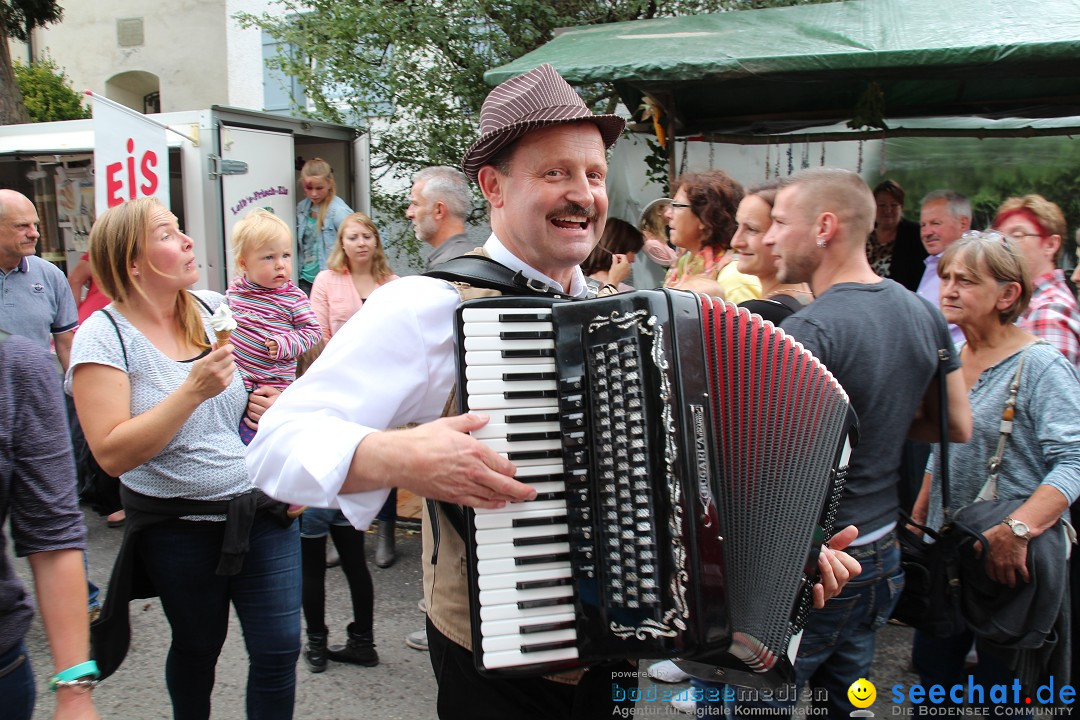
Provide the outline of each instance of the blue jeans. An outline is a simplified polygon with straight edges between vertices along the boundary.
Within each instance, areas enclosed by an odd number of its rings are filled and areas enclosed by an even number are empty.
[[[381,521],[395,521],[397,517],[397,487],[391,488],[387,499],[375,518]]]
[[[300,533],[301,538],[322,538],[328,536],[330,526],[344,526],[351,527],[351,523],[339,509],[309,508],[299,517]]]
[[[24,642],[20,640],[10,649],[0,655],[0,698],[3,704],[5,718],[12,720],[30,720],[35,706],[36,695],[34,677],[29,655]]]
[[[900,550],[893,532],[878,541],[848,549],[848,553],[859,561],[862,569],[858,577],[845,585],[841,593],[827,602],[824,608],[812,610],[805,626],[795,665],[795,687],[800,690],[807,684],[816,689],[823,689],[827,695],[827,702],[816,701],[815,705],[826,705],[829,718],[848,718],[854,707],[848,702],[847,691],[851,684],[860,678],[869,678],[875,650],[875,634],[888,620],[903,587],[903,572],[900,566]],[[768,702],[771,707],[788,706],[794,709],[795,703]],[[725,704],[722,699],[715,704],[699,703],[699,707],[719,707]],[[734,713],[733,704],[728,701],[726,713]],[[815,691],[812,696],[817,699],[820,693]]]
[[[1017,672],[1010,669],[1005,662],[989,652],[979,652],[977,667],[970,673],[965,670],[967,656],[974,642],[974,636],[969,630],[948,638],[938,638],[916,630],[914,637],[912,656],[913,663],[923,686],[941,685],[946,688],[959,684],[967,688],[969,674],[973,678],[971,682],[984,688],[985,694],[975,694],[970,705],[985,707],[993,705],[988,692],[993,685],[1013,686]],[[916,705],[916,714],[925,715],[928,707],[934,707],[933,703],[927,702]],[[956,706],[951,698],[947,696],[941,706]],[[966,691],[963,698],[968,699]]]
[[[88,563],[88,556],[84,550],[84,570],[87,578],[88,596],[88,611],[100,607],[100,602],[99,598],[100,592],[99,588],[90,579]]]
[[[295,696],[295,668],[300,650],[300,617],[301,595],[300,549],[297,522],[284,529],[277,520],[263,513],[256,515],[250,534],[250,545],[239,574],[232,576],[215,575],[225,526],[222,522],[171,521],[148,528],[139,535],[139,547],[152,580],[160,594],[162,605],[172,631],[172,641],[166,663],[166,680],[173,706],[175,720],[204,720],[210,717],[210,699],[215,677],[215,666],[227,633],[230,601],[240,621],[249,658],[249,668],[246,698],[247,715],[250,720],[291,720]]]

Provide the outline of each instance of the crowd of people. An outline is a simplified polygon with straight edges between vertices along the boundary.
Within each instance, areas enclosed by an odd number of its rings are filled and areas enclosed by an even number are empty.
[[[366,529],[377,522],[375,564],[393,564],[398,487],[423,498],[424,627],[404,640],[431,655],[439,718],[599,718],[625,708],[637,679],[628,661],[616,660],[546,677],[495,677],[479,673],[474,662],[464,541],[456,531],[454,506],[497,508],[536,497],[508,458],[471,436],[488,418],[456,413],[454,315],[461,300],[493,294],[491,289],[424,275],[394,275],[375,222],[337,197],[331,165],[316,157],[303,165],[295,224],[258,209],[237,222],[231,238],[238,274],[224,294],[188,289],[200,279],[193,244],[171,212],[151,197],[127,201],[102,213],[93,226],[88,255],[68,278],[34,254],[39,216],[31,200],[0,189],[0,330],[0,419],[0,521],[10,515],[15,554],[29,556],[53,656],[58,718],[95,718],[91,689],[121,665],[130,639],[129,600],[158,596],[172,632],[164,671],[175,718],[206,718],[231,605],[241,624],[249,662],[246,702],[250,718],[293,717],[298,660],[318,674],[332,661],[375,666],[374,583],[365,552]],[[778,325],[824,362],[849,395],[860,425],[832,537],[819,558],[820,577],[795,664],[795,684],[823,689],[829,717],[849,716],[848,686],[871,675],[876,631],[888,620],[904,583],[897,534],[902,510],[934,529],[943,523],[937,438],[950,438],[951,512],[987,495],[1018,502],[1007,518],[984,532],[989,574],[1004,586],[1031,582],[1028,544],[1042,533],[1057,532],[1080,493],[1080,313],[1060,267],[1066,227],[1059,207],[1037,194],[1006,199],[986,232],[971,231],[971,203],[954,189],[935,190],[922,198],[919,223],[903,218],[905,190],[890,179],[872,189],[852,171],[818,167],[748,190],[722,170],[683,174],[672,182],[672,195],[634,224],[607,216],[606,153],[623,132],[622,118],[592,113],[550,65],[497,86],[482,106],[479,136],[458,168],[432,167],[414,175],[406,218],[428,246],[427,271],[465,254],[496,262],[540,290],[574,298],[631,291],[631,271],[639,254],[668,268],[662,286],[724,298]],[[84,569],[85,531],[77,505],[74,439],[117,486],[122,506],[103,509],[125,533],[100,611]],[[20,720],[33,712],[35,687],[23,640],[32,607],[4,552],[0,554],[0,692]],[[1017,673],[1017,656],[983,645],[970,632],[943,639],[916,632],[912,660],[925,685],[958,682],[974,644],[978,677],[992,684]],[[343,644],[331,644],[326,615],[327,537],[334,541],[353,610]],[[489,206],[490,235],[479,247],[466,233],[473,182]],[[1027,663],[1069,674],[1067,651],[1022,656]],[[732,712],[730,702],[705,693],[681,709]],[[659,681],[682,681],[688,676],[669,660],[648,670]],[[1070,603],[1062,603],[1052,621],[1068,636]],[[939,396],[946,398],[949,425],[941,428]],[[65,411],[61,383],[74,403]]]

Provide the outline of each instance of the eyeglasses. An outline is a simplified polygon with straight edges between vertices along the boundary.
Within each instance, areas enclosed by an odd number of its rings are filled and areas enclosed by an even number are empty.
[[[1017,230],[1007,234],[1007,236],[1015,241],[1019,242],[1028,237],[1033,237],[1040,238],[1044,235],[1037,233],[1025,232],[1021,230]]]
[[[691,204],[677,202],[675,201],[670,201],[670,207],[675,208],[692,208]]]

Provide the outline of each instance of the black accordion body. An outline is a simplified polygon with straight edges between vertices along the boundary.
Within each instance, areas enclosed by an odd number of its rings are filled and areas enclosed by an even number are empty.
[[[490,424],[473,434],[517,464],[517,479],[535,485],[535,501],[466,513],[474,655],[480,673],[505,676],[539,675],[609,659],[678,657],[698,663],[712,679],[764,688],[790,681],[801,627],[810,608],[820,546],[828,538],[855,433],[855,419],[845,392],[822,364],[782,331],[731,304],[682,291],[654,290],[573,302],[539,298],[498,297],[463,302],[457,316],[460,410],[489,414]]]

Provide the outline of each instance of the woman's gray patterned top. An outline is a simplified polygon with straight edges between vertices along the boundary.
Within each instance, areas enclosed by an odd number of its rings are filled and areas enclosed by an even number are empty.
[[[1012,432],[1006,443],[998,481],[998,498],[1003,499],[1026,499],[1043,483],[1057,488],[1071,503],[1080,492],[1080,383],[1075,370],[1058,350],[1046,344],[1031,345],[1022,368]],[[953,511],[972,503],[987,480],[989,459],[996,452],[1002,415],[1020,356],[1019,351],[982,373],[969,394],[974,426],[971,442],[950,444],[950,506]],[[936,444],[926,469],[934,474],[928,525],[936,529],[943,524]]]
[[[146,462],[120,476],[123,484],[136,492],[153,497],[207,500],[228,500],[252,489],[244,463],[245,447],[239,438],[238,427],[247,402],[247,394],[238,370],[231,383],[222,393],[201,403],[161,452]],[[70,394],[72,372],[79,364],[92,363],[118,368],[128,374],[131,390],[131,416],[135,417],[150,410],[181,386],[190,372],[192,361],[175,361],[165,356],[114,307],[110,304],[107,309],[115,319],[123,342],[123,350],[112,322],[97,311],[79,328],[74,340],[65,387]],[[213,311],[225,299],[222,295],[208,291],[196,291]],[[205,309],[199,304],[208,338],[214,338]]]

